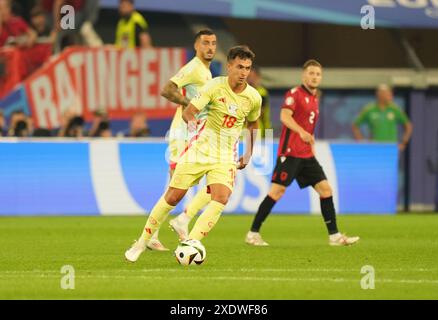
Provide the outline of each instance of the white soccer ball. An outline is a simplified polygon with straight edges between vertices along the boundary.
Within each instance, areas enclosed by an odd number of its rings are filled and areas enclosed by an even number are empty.
[[[191,240],[186,240],[181,242],[178,246],[175,251],[175,256],[179,264],[186,266],[195,264],[199,265],[205,260],[206,256],[206,249],[199,240],[195,240],[189,239]]]

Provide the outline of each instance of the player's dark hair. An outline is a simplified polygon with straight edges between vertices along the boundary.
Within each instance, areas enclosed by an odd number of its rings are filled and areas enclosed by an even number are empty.
[[[313,59],[310,59],[305,62],[303,66],[303,70],[305,70],[309,67],[311,66],[315,66],[321,68],[322,70],[322,66],[317,60]]]
[[[66,136],[69,137],[73,137],[75,136],[77,131],[83,127],[84,123],[84,119],[80,116],[75,116],[77,117],[72,118],[68,124],[66,130]]]
[[[25,121],[22,120],[17,122],[15,127],[14,130],[14,136],[17,137],[23,137],[27,135],[28,129],[28,125],[26,121]]]
[[[195,42],[203,35],[215,35],[215,33],[210,29],[204,29],[200,30],[200,31],[196,33],[194,40]]]
[[[40,6],[36,6],[31,10],[30,15],[32,18],[38,16],[45,15],[44,9]]]
[[[250,59],[253,63],[255,59],[255,55],[248,46],[244,45],[240,45],[231,48],[228,53],[227,60],[229,62],[237,58],[237,57],[244,60],[249,59]]]

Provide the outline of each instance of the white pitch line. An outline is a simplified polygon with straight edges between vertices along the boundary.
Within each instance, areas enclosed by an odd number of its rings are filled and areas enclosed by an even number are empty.
[[[293,278],[287,277],[234,277],[228,276],[208,277],[192,276],[194,277],[180,276],[154,276],[152,277],[144,275],[133,275],[129,276],[119,275],[104,275],[100,274],[92,275],[77,275],[76,273],[75,278],[82,279],[120,279],[127,280],[128,278],[132,278],[150,280],[169,280],[176,279],[180,281],[183,280],[197,281],[204,280],[231,281],[258,281],[281,282],[318,282],[322,283],[327,282],[335,282],[339,283],[344,282],[360,282],[360,279],[334,278],[309,278],[297,277]],[[438,280],[420,279],[399,279],[381,278],[383,279],[376,278],[375,283],[388,283],[411,284],[438,284]],[[61,275],[49,274],[41,274],[36,276],[40,278],[57,278]],[[11,275],[10,277],[17,277],[17,275]],[[27,275],[21,275],[24,277]],[[0,278],[2,278],[1,274]]]
[[[360,272],[360,269],[346,268],[265,268],[261,269],[255,268],[239,268],[235,269],[231,268],[206,269],[201,266],[192,266],[187,268],[183,267],[177,268],[162,268],[140,269],[131,269],[97,270],[99,269],[91,270],[77,269],[77,271],[84,273],[139,273],[162,272],[233,272],[231,273],[240,272]],[[412,269],[394,268],[382,269],[376,268],[376,271],[381,272],[438,272],[438,269],[430,269],[422,268]],[[53,273],[60,274],[60,271],[56,270],[3,270],[5,271],[0,271],[0,273],[13,274],[27,273],[31,274],[46,273]]]

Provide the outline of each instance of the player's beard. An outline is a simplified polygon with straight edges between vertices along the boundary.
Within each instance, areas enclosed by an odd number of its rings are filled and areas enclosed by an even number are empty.
[[[205,61],[211,62],[214,58],[214,53],[212,52],[208,52],[203,56],[205,57],[203,57]],[[211,56],[211,57],[209,56],[210,54]]]

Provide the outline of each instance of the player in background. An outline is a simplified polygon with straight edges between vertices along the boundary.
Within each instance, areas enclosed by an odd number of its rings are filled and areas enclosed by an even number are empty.
[[[169,136],[170,166],[170,177],[172,177],[178,159],[188,142],[187,125],[182,118],[183,109],[188,105],[190,101],[208,81],[212,79],[212,75],[210,69],[210,65],[215,55],[217,39],[215,34],[210,29],[202,29],[195,35],[194,46],[196,53],[195,57],[180,69],[175,76],[170,79],[162,90],[161,95],[170,101],[179,105],[172,121]],[[171,226],[178,234],[182,239],[188,236],[188,225],[190,221],[197,213],[201,209],[206,206],[212,197],[207,192],[206,188],[201,188],[184,211],[176,218],[170,221]],[[150,250],[165,251],[169,250],[158,240],[158,235],[159,229],[153,235],[147,246]],[[205,111],[197,115],[200,125],[205,121],[207,108]]]
[[[262,238],[259,232],[262,224],[269,214],[276,203],[284,194],[288,186],[296,179],[300,188],[313,187],[320,196],[321,211],[329,234],[329,244],[333,246],[351,245],[358,241],[360,237],[347,237],[338,231],[331,187],[322,168],[315,157],[314,146],[314,131],[319,115],[319,109],[318,88],[322,79],[322,65],[315,60],[309,60],[303,65],[302,85],[289,90],[286,94],[280,115],[282,128],[278,151],[277,163],[273,173],[271,188],[268,194],[260,205],[250,230],[247,235],[245,241],[249,244],[259,246],[265,246],[269,245]]]
[[[153,208],[139,239],[132,247],[125,252],[125,256],[128,261],[135,262],[144,250],[146,244],[155,232],[166,219],[170,211],[174,209],[184,196],[189,188],[198,183],[205,175],[207,179],[207,185],[211,193],[211,200],[196,222],[188,237],[190,239],[200,240],[207,235],[217,222],[233,190],[236,169],[244,169],[251,156],[261,107],[261,97],[257,91],[246,82],[250,70],[255,57],[254,53],[246,46],[238,46],[230,49],[227,58],[228,77],[218,77],[208,82],[201,93],[197,95],[183,111],[183,119],[188,125],[188,129],[193,138],[183,154],[179,159],[167,191],[163,195]],[[237,159],[237,147],[245,122],[249,131],[247,135],[247,147],[243,156]],[[198,115],[208,106],[207,120],[198,128]]]
[[[261,115],[259,119],[258,127],[258,131],[260,134],[261,138],[265,138],[265,130],[272,129],[272,126],[270,118],[270,104],[269,93],[267,89],[262,85],[262,79],[260,70],[258,66],[254,65],[248,78],[248,83],[252,86],[258,91],[262,98],[262,102]]]
[[[187,65],[174,77],[169,82],[163,91],[163,96],[176,103],[180,104],[171,126],[172,128],[169,141],[170,153],[170,174],[172,178],[176,163],[181,154],[181,145],[184,149],[187,144],[187,124],[183,121],[182,116],[183,109],[187,106],[191,99],[197,94],[207,81],[211,80],[212,76],[209,68],[216,52],[217,42],[216,35],[210,30],[207,29],[199,31],[195,38],[195,43],[196,57]],[[173,219],[169,221],[170,226],[178,235],[181,240],[188,238],[188,227],[190,222],[196,214],[210,202],[212,196],[207,191],[207,186],[199,190],[183,212]],[[196,116],[200,127],[206,119],[208,108],[206,108]],[[185,96],[180,95],[178,88],[184,88],[185,92]],[[177,136],[182,134],[182,138]]]

